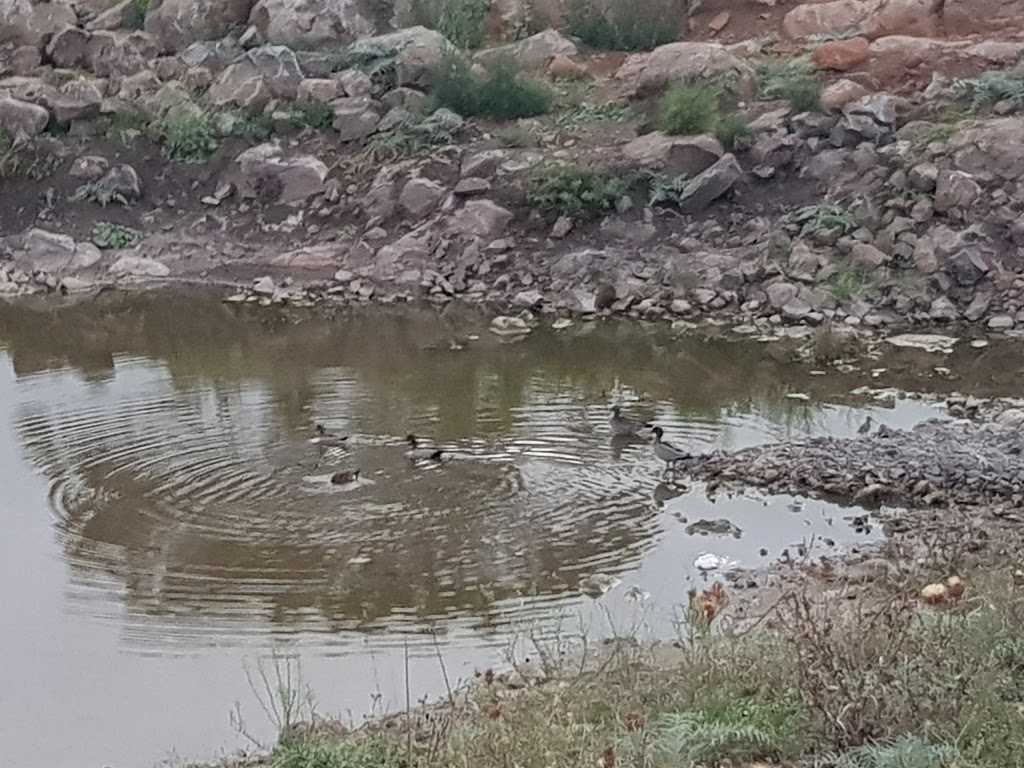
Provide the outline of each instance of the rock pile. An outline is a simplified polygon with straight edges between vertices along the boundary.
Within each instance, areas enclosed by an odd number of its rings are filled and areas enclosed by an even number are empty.
[[[895,430],[881,427],[878,433],[850,439],[825,437],[753,447],[734,452],[718,451],[682,462],[680,468],[696,477],[709,479],[711,486],[735,482],[764,487],[777,492],[793,491],[829,494],[861,502],[889,501],[910,504],[964,504],[1006,503],[1017,507],[1024,506],[1024,433],[1016,426],[933,419],[921,423],[909,430]]]

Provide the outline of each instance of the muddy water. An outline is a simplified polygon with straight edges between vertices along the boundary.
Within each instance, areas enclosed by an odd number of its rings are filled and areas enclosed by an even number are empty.
[[[912,398],[879,404],[848,394],[861,384],[941,391],[1011,389],[1019,373],[1015,349],[959,350],[953,359],[903,351],[846,375],[815,376],[776,345],[694,338],[619,324],[588,324],[503,344],[471,313],[382,310],[330,317],[226,307],[214,299],[163,295],[106,298],[80,306],[0,306],[0,453],[5,501],[0,507],[0,747],[5,765],[57,768],[147,766],[170,757],[205,759],[247,745],[228,717],[237,701],[250,734],[269,741],[274,732],[244,674],[271,653],[295,655],[323,711],[360,716],[405,705],[405,654],[413,697],[434,696],[478,668],[502,663],[506,651],[527,655],[525,634],[555,635],[566,622],[597,637],[638,627],[653,635],[671,636],[673,611],[690,585],[708,578],[694,564],[704,554],[756,566],[802,543],[830,553],[878,539],[879,527],[851,528],[854,510],[821,501],[750,495],[709,501],[700,488],[670,483],[645,443],[619,444],[608,436],[607,407],[614,401],[663,426],[672,440],[693,450],[742,446],[801,434],[853,433],[867,412],[891,426],[908,426],[936,411]],[[449,449],[453,459],[440,467],[407,461],[401,437],[411,431]],[[308,439],[316,422],[350,437],[348,451],[320,458]],[[622,579],[599,603],[580,594],[580,585],[597,573]],[[359,467],[362,481],[342,488],[324,482],[329,471]],[[731,521],[731,531],[701,536],[700,520]],[[968,378],[936,377],[934,365],[951,366]],[[637,603],[635,587],[651,596]]]

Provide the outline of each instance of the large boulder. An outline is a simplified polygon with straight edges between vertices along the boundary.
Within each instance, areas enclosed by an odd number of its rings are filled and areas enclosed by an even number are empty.
[[[697,213],[707,208],[713,202],[733,189],[743,177],[743,172],[733,154],[726,154],[703,172],[686,183],[680,195],[679,204],[681,210],[688,213]]]
[[[578,52],[576,45],[557,31],[549,29],[516,42],[480,51],[474,57],[474,61],[485,66],[504,57],[514,61],[525,70],[543,71],[547,68],[552,58],[558,55],[569,57],[575,56]]]
[[[262,197],[276,204],[293,204],[303,202],[324,192],[328,168],[322,161],[311,155],[285,156],[281,146],[275,143],[265,143],[244,151],[236,159],[242,178],[241,195],[252,197]]]
[[[783,30],[790,38],[800,38],[836,30],[855,29],[868,38],[875,38],[887,35],[909,35],[921,37],[936,37],[941,29],[939,10],[942,5],[941,0],[832,0],[831,2],[802,4],[787,13],[783,21]]]
[[[15,138],[30,138],[36,136],[44,130],[49,120],[49,115],[46,108],[35,104],[4,96],[0,96],[0,129]]]
[[[658,47],[649,53],[638,53],[629,56],[616,73],[615,78],[622,82],[630,96],[639,96],[652,93],[662,89],[671,83],[686,79],[705,78],[731,69],[749,75],[751,71],[749,66],[725,47],[717,43],[695,42],[677,42]]]
[[[719,141],[711,135],[687,136],[670,136],[658,131],[653,131],[631,141],[622,147],[622,153],[625,158],[643,167],[660,171],[673,175],[695,176],[710,167],[723,155],[724,151]]]
[[[453,50],[451,43],[439,32],[420,26],[416,26],[390,33],[360,40],[349,48],[349,56],[364,60],[393,61],[397,85],[420,87],[429,85],[434,71],[440,63],[446,51]]]
[[[363,13],[358,0],[258,0],[250,15],[250,23],[256,27],[265,42],[288,45],[300,41],[312,43],[348,43],[376,32],[375,26]]]
[[[263,78],[270,92],[276,97],[292,100],[296,98],[299,84],[304,78],[294,51],[285,46],[277,45],[270,45],[253,48],[245,56]]]
[[[870,57],[866,70],[880,77],[889,78],[896,72],[902,73],[921,72],[925,84],[935,71],[957,77],[980,73],[990,69],[1000,69],[1014,66],[1024,55],[1024,43],[1017,41],[982,41],[933,39],[896,35],[877,39],[871,43],[869,50]]]
[[[255,113],[263,110],[271,99],[271,93],[262,75],[251,61],[243,60],[227,67],[211,86],[206,95],[208,100],[215,106],[233,106],[241,108],[250,113]]]
[[[951,36],[972,34],[982,32],[1004,31],[1008,28],[1019,30],[1024,26],[1024,0],[945,0],[943,7],[943,21],[946,34]]]
[[[151,0],[145,22],[145,28],[165,51],[172,51],[181,49],[194,42],[204,40],[213,40],[224,36],[232,27],[245,24],[251,12],[253,0]]]
[[[958,131],[948,142],[955,167],[979,180],[992,179],[1002,179],[1014,181],[1024,178],[1024,117],[1015,116],[989,120]]]
[[[16,76],[21,77],[28,76],[35,72],[41,63],[40,51],[35,46],[19,45],[12,42],[0,43],[0,78],[8,76]]]
[[[70,4],[59,0],[52,2],[32,2],[32,0],[0,0],[0,43],[11,43],[22,45],[40,46],[44,40],[63,28],[76,23],[76,14]]]
[[[120,77],[129,76],[147,68],[151,62],[159,55],[159,49],[152,36],[142,32],[127,33],[119,31],[102,31],[91,34],[88,49],[88,61],[85,68],[102,77],[116,76]]]

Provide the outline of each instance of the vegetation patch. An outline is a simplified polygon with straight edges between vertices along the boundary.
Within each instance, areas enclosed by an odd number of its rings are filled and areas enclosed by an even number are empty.
[[[92,229],[92,240],[98,247],[106,249],[120,249],[130,247],[141,241],[143,235],[138,230],[128,227],[108,222],[97,222]]]
[[[125,207],[129,207],[129,202],[125,196],[119,192],[97,182],[87,182],[76,189],[74,193],[69,197],[72,202],[91,202],[104,208],[113,203],[117,203]]]
[[[619,200],[630,193],[630,182],[602,167],[587,165],[550,165],[538,168],[530,175],[527,199],[530,204],[547,211],[584,218],[594,217],[614,209]]]
[[[844,207],[838,204],[829,202],[825,202],[803,207],[785,217],[786,222],[800,226],[799,233],[801,237],[808,237],[821,233],[830,233],[840,237],[853,232],[857,227],[856,221],[851,213]]]
[[[448,56],[443,60],[437,75],[434,96],[436,106],[450,109],[463,117],[487,117],[503,121],[537,116],[549,112],[553,105],[553,95],[546,85],[523,74],[517,64],[510,59],[501,59],[491,63],[483,76],[473,73],[467,60],[459,56]]]
[[[624,123],[639,119],[640,115],[636,110],[628,106],[610,102],[596,104],[583,102],[573,106],[567,109],[556,117],[555,123],[560,126],[578,125],[599,122]]]
[[[296,121],[299,125],[314,131],[322,132],[329,130],[333,127],[335,116],[334,111],[330,105],[322,102],[312,102],[296,105],[292,113]]]
[[[340,158],[337,165],[349,174],[360,175],[379,169],[382,164],[392,163],[404,158],[413,156],[432,147],[448,145],[453,143],[460,126],[452,122],[459,119],[446,110],[440,110],[424,118],[412,117],[388,133],[376,135],[360,152]]]
[[[670,176],[663,174],[658,174],[651,179],[648,200],[650,205],[671,205],[678,204],[689,179],[687,175],[683,174],[675,176]]]
[[[837,264],[837,272],[826,282],[826,288],[837,301],[851,301],[862,297],[868,294],[873,285],[871,277],[867,271],[849,259],[842,259]]]
[[[149,10],[150,0],[131,0],[125,8],[123,14],[123,24],[124,28],[134,31],[140,31],[144,29],[146,16]]]
[[[21,165],[21,160],[13,137],[6,131],[0,128],[0,179],[12,177],[17,173]]]
[[[696,85],[681,84],[672,88],[663,96],[659,106],[658,119],[659,128],[670,135],[693,135],[713,132],[720,121],[719,94],[710,88]]]
[[[749,123],[745,117],[737,113],[731,113],[720,116],[715,127],[715,134],[724,148],[728,151],[735,151],[750,134]]]
[[[1024,66],[1020,66],[1013,70],[986,72],[976,78],[954,80],[951,87],[952,93],[957,100],[968,105],[972,112],[985,114],[990,112],[996,104],[1004,102],[1012,105],[1015,110],[1024,110]]]
[[[403,753],[396,742],[382,738],[354,740],[340,743],[325,743],[296,741],[283,743],[275,749],[271,756],[271,768],[404,768],[408,766]]]
[[[491,0],[419,0],[413,4],[413,11],[416,23],[439,32],[458,48],[471,50],[481,48],[486,39],[488,22],[491,7]]]
[[[571,0],[565,7],[569,33],[590,47],[603,50],[630,51],[650,51],[658,46],[677,41],[688,19],[687,2],[679,0],[609,0],[600,3],[590,0]]]
[[[802,56],[789,59],[769,59],[761,63],[757,69],[759,92],[762,98],[771,100],[776,99],[789,101],[794,110],[798,112],[814,111],[819,109],[822,86],[809,57]]]
[[[201,162],[209,158],[217,146],[214,121],[210,113],[195,104],[183,104],[169,110],[157,123],[157,131],[161,138],[166,156],[170,159],[181,162]]]

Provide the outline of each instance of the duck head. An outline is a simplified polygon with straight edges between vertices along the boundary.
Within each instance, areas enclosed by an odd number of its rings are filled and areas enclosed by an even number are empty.
[[[655,426],[651,430],[655,437],[660,440],[664,433],[663,429],[659,426]]]
[[[620,406],[616,405],[611,408],[611,412],[615,418],[620,416],[621,409]]]
[[[326,434],[327,430],[323,425],[319,423],[315,425],[315,430],[318,435],[322,436]]]
[[[416,448],[418,444],[418,439],[411,433],[406,436],[405,440],[411,448]]]

